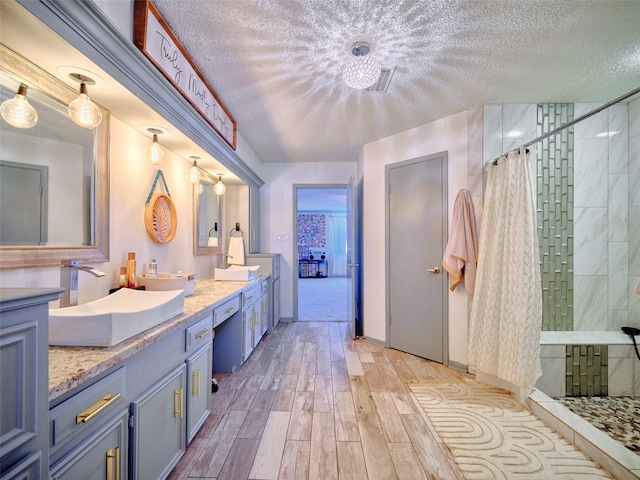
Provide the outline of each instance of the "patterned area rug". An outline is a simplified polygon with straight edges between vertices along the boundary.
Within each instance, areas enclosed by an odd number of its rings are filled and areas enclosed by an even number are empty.
[[[548,427],[515,400],[508,392],[485,384],[471,382],[465,383],[427,384],[413,384],[409,385],[417,401],[443,442],[448,447],[466,480],[510,479],[542,480],[557,479],[599,479],[612,478],[581,452]]]
[[[555,400],[616,440],[635,453],[640,454],[640,398],[634,397],[562,397]]]

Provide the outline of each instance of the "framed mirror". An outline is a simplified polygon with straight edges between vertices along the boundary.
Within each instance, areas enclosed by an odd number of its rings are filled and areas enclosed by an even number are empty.
[[[209,255],[218,253],[221,239],[221,219],[220,215],[221,209],[221,197],[215,194],[213,188],[215,181],[205,177],[201,177],[198,183],[194,185],[194,255]]]
[[[21,83],[27,86],[27,98],[38,114],[38,122],[32,128],[15,128],[0,118],[0,179],[2,183],[0,205],[0,268],[32,267],[58,264],[73,259],[105,263],[109,257],[109,112],[101,108],[103,119],[100,125],[92,130],[79,127],[67,115],[67,104],[77,97],[78,92],[6,47],[0,44],[0,102],[14,97]],[[24,192],[37,192],[29,197]]]

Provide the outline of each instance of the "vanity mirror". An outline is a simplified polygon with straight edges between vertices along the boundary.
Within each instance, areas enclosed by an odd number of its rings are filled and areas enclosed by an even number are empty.
[[[220,218],[221,204],[221,197],[215,194],[213,186],[215,181],[203,176],[194,185],[194,255],[211,255],[219,252],[221,225]]]
[[[38,113],[37,124],[30,128],[16,128],[0,119],[0,140],[2,147],[0,154],[0,268],[9,268],[53,265],[73,259],[84,261],[105,262],[109,257],[109,164],[108,160],[109,112],[101,108],[103,119],[99,126],[91,130],[77,126],[68,116],[67,105],[78,96],[78,92],[4,46],[0,44],[0,102],[15,96],[21,83],[27,86],[27,97]]]

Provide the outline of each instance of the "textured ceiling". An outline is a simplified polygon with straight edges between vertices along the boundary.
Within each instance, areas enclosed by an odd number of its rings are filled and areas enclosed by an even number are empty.
[[[264,161],[356,161],[361,145],[485,103],[511,103],[547,101],[606,102],[640,85],[640,1],[491,0],[461,1],[429,0],[153,0],[156,5],[236,121],[241,134]],[[359,39],[371,43],[371,53],[384,67],[396,67],[388,93],[367,93],[348,88],[341,80],[341,67],[350,57],[351,45]]]

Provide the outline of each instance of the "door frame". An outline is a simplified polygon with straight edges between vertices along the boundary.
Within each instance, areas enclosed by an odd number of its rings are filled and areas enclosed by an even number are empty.
[[[348,191],[348,184],[327,184],[323,183],[321,184],[293,184],[293,197],[292,199],[293,211],[292,215],[293,219],[292,252],[292,273],[293,295],[293,322],[298,322],[298,246],[298,231],[297,227],[298,201],[297,197],[298,193],[298,190],[309,189],[343,189]]]
[[[443,236],[442,255],[443,257],[448,239],[448,150],[385,165],[385,281],[385,322],[385,346],[390,349],[390,328],[391,306],[390,298],[391,292],[390,246],[390,174],[392,169],[423,162],[438,158],[443,158],[442,175],[441,180],[443,185],[442,212],[442,226]],[[443,333],[443,365],[449,366],[449,303],[448,276],[443,267],[441,279],[443,284],[442,293],[443,321],[442,325]]]

